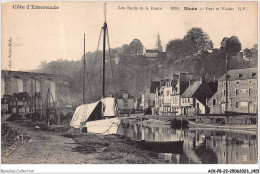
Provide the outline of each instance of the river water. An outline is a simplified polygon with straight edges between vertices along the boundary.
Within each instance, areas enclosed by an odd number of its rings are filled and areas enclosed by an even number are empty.
[[[257,163],[258,158],[257,154],[258,150],[257,143],[257,134],[252,133],[230,132],[226,132],[217,130],[197,129],[193,128],[181,129],[173,129],[170,125],[156,124],[149,124],[152,122],[146,121],[137,121],[133,119],[125,120],[120,124],[118,130],[118,134],[127,136],[133,140],[137,140],[154,141],[158,142],[163,141],[177,141],[184,140],[183,151],[178,153],[159,153],[160,157],[169,163],[182,164],[252,164]]]

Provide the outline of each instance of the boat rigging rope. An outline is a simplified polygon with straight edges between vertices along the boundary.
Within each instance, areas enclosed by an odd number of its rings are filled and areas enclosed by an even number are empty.
[[[112,122],[111,126],[105,131],[99,134],[103,134],[109,131],[113,125],[114,124],[118,126],[119,125],[114,122]]]
[[[111,53],[109,38],[108,29],[107,30],[107,39],[109,52],[109,56],[111,69],[112,79],[113,88],[114,98],[115,96],[115,91],[114,76],[112,64]]]
[[[86,96],[88,96],[88,94],[90,91],[90,89],[92,81],[91,79],[92,79],[94,69],[96,62],[96,55],[97,55],[100,44],[102,32],[103,30],[103,28],[101,28],[98,42],[96,51],[95,52],[94,60],[90,74],[91,74],[89,78],[88,76],[88,82],[89,82],[87,90]],[[89,99],[91,97],[88,97],[88,102],[90,102]]]

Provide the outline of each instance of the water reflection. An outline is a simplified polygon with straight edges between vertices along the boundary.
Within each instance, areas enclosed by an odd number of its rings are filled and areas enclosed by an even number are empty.
[[[193,163],[201,164],[246,164],[257,163],[257,140],[256,135],[244,134],[240,133],[226,132],[210,130],[173,129],[166,125],[150,125],[145,122],[140,122],[132,120],[128,120],[121,123],[118,130],[118,134],[124,135],[134,140],[139,140],[154,141],[158,142],[163,141],[178,141],[183,140],[184,142],[183,152],[178,153],[174,154],[168,153],[161,153],[160,156],[170,163],[183,164],[195,164]]]

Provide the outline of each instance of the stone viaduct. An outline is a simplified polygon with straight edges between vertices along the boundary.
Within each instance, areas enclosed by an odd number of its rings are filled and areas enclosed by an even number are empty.
[[[68,76],[62,75],[53,74],[41,73],[27,72],[19,71],[15,71],[1,70],[1,96],[2,98],[4,94],[12,95],[13,93],[26,92],[33,96],[35,92],[40,93],[42,98],[45,99],[47,95],[48,90],[49,88],[51,92],[55,101],[59,104],[64,103],[69,103],[70,98],[70,94],[68,84]]]

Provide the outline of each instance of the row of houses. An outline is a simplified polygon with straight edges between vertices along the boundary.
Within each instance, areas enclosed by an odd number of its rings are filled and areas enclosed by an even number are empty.
[[[34,96],[30,96],[27,92],[22,92],[18,93],[14,93],[13,95],[6,95],[8,94],[3,95],[2,99],[1,100],[1,113],[4,114],[17,114],[24,115],[26,114],[33,113],[36,106],[36,111],[38,111],[41,109],[42,105],[40,98],[40,94],[36,93],[36,101]],[[112,95],[113,94],[108,95],[111,97],[115,97],[117,101],[118,108],[121,113],[126,113],[133,112],[135,109],[135,101],[134,97],[130,95],[127,91],[123,90],[118,92],[117,92]]]
[[[226,85],[226,74],[219,78],[218,80],[214,79],[206,79],[203,77],[197,80],[193,74],[185,73],[175,74],[174,73],[170,79],[163,79],[159,81],[152,81],[150,87],[151,88],[145,88],[142,94],[140,106],[144,109],[152,109],[152,114],[167,115],[192,115],[215,114],[220,114],[226,112],[226,98],[228,98],[227,109],[228,112],[246,113],[257,113],[257,68],[247,68],[245,69],[236,69],[228,71],[228,84]]]
[[[32,97],[29,93],[25,92],[21,92],[17,93],[13,93],[13,95],[4,94],[1,100],[1,113],[4,114],[14,114],[25,115],[37,112],[40,114],[44,106],[45,110],[46,108],[46,101],[42,101],[41,96],[39,92],[35,93]],[[52,103],[53,105],[53,101],[51,101]],[[53,107],[51,106],[50,106],[48,107]],[[55,104],[57,103],[56,101]]]
[[[33,98],[26,92],[22,92],[20,93],[15,93],[12,95],[3,95],[3,97],[1,100],[1,113],[4,114],[11,114],[15,113],[20,114],[26,114],[31,113],[33,108],[32,104],[33,104],[32,100]]]

